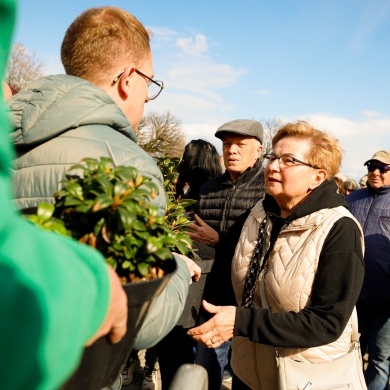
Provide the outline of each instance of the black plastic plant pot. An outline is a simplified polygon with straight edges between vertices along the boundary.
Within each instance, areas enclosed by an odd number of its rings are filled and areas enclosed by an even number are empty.
[[[100,338],[92,346],[85,348],[80,365],[77,370],[73,375],[61,388],[61,390],[99,390],[105,387],[109,387],[118,377],[131,351],[139,331],[150,307],[153,301],[161,292],[165,287],[176,270],[176,263],[173,259],[170,265],[170,272],[160,278],[138,283],[128,283],[123,286],[128,298],[128,317],[127,332],[124,338],[117,344],[111,344],[107,337]]]
[[[191,284],[189,288],[189,292],[183,312],[176,326],[181,326],[184,328],[190,328],[196,325],[201,305],[202,298],[207,276],[211,271],[214,259],[209,260],[201,260],[196,262],[200,267],[202,271],[201,277],[198,281]]]

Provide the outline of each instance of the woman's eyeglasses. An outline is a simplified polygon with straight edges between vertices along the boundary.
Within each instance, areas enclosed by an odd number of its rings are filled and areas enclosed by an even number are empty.
[[[382,175],[390,170],[390,167],[387,165],[383,164],[369,163],[371,162],[367,163],[367,168],[369,172],[374,172],[377,168]]]
[[[264,155],[264,159],[268,159],[270,161],[267,163],[271,163],[278,159],[279,166],[282,167],[287,167],[294,166],[298,164],[302,164],[310,167],[316,169],[321,169],[318,167],[302,161],[292,156],[286,155],[285,155],[278,157],[272,153],[268,153]]]

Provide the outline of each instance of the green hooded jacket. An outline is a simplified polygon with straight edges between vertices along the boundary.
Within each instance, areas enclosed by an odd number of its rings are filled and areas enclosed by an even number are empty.
[[[49,232],[42,231],[23,219],[11,204],[11,186],[9,166],[13,156],[13,150],[9,141],[10,123],[1,92],[0,99],[0,197],[0,345],[0,369],[1,387],[5,389],[56,389],[63,383],[76,367],[83,351],[83,345],[98,329],[106,316],[110,295],[109,279],[104,260],[99,253],[74,241]],[[0,0],[0,73],[3,78],[10,48],[16,13],[16,5],[14,0]]]

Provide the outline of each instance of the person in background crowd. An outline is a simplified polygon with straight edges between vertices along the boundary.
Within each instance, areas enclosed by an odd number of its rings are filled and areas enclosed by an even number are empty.
[[[222,124],[214,135],[222,140],[223,159],[226,170],[223,174],[205,183],[200,190],[200,197],[194,214],[195,222],[188,226],[194,231],[189,234],[196,245],[200,246],[209,259],[213,259],[221,238],[233,224],[238,217],[253,207],[264,194],[264,172],[261,159],[263,135],[263,128],[260,122],[254,120],[238,119]],[[207,349],[202,344],[198,344],[195,362],[205,367],[209,374],[209,390],[217,390],[221,387],[221,379],[231,380],[230,368],[228,364],[229,359],[230,341],[214,350]]]
[[[37,228],[20,216],[11,202],[9,189],[11,185],[9,166],[14,154],[9,138],[10,123],[4,102],[4,89],[0,88],[0,207],[1,211],[0,228],[0,364],[1,388],[15,390],[36,389],[47,390],[58,389],[70,376],[77,367],[85,346],[91,344],[101,336],[109,333],[112,342],[119,342],[126,332],[127,316],[127,298],[114,271],[106,265],[100,253],[87,246],[70,239]],[[0,76],[4,75],[12,40],[16,15],[16,3],[12,0],[0,0]]]
[[[209,142],[202,139],[190,141],[185,147],[182,159],[177,168],[177,172],[179,173],[176,185],[176,195],[179,200],[185,198],[197,200],[199,199],[199,192],[202,185],[212,179],[222,174],[222,167],[220,163],[220,157],[214,145]]]
[[[368,177],[367,175],[363,175],[359,181],[359,184],[360,188],[364,188],[367,187],[367,181]]]
[[[357,305],[362,354],[368,353],[368,363],[365,375],[368,390],[387,390],[390,370],[390,244],[390,150],[380,150],[364,163],[367,168],[367,187],[352,193],[346,197],[351,212],[357,219],[363,228],[365,241],[365,255],[364,255],[366,270],[363,287]]]
[[[217,252],[214,266],[216,271],[210,284],[210,290],[205,292],[204,308],[214,316],[210,320],[188,332],[196,340],[213,349],[232,338],[231,365],[234,371],[232,390],[260,389],[277,390],[278,386],[275,347],[284,355],[298,361],[321,363],[336,359],[349,352],[352,342],[352,316],[364,277],[363,246],[363,234],[359,224],[348,210],[344,197],[337,193],[333,177],[338,171],[342,158],[342,152],[338,142],[331,134],[315,129],[305,121],[285,124],[272,139],[272,152],[264,156],[268,163],[265,169],[266,196],[236,222],[221,241],[223,252]]]
[[[349,178],[344,173],[338,172],[333,178],[336,183],[338,188],[338,192],[342,194],[344,193],[344,188],[343,183]]]
[[[161,171],[151,156],[138,146],[135,132],[142,117],[145,104],[158,97],[163,88],[163,82],[154,80],[154,75],[149,33],[138,19],[126,11],[116,7],[107,6],[87,9],[78,16],[67,29],[61,47],[61,58],[66,74],[40,78],[31,82],[8,101],[14,128],[10,136],[18,153],[12,165],[15,205],[24,212],[30,212],[42,201],[54,203],[54,194],[68,168],[86,158],[111,157],[116,165],[134,166],[143,175],[151,177],[160,191],[153,201],[155,206],[159,207],[161,215],[166,213],[166,198]],[[148,347],[154,345],[174,327],[184,307],[192,275],[196,279],[200,277],[200,267],[188,258],[175,255],[177,270],[165,288],[152,304],[135,342],[134,348],[140,345]]]
[[[222,168],[219,161],[219,156],[215,147],[210,143],[201,139],[190,141],[185,147],[182,159],[177,168],[178,178],[176,185],[176,194],[178,199],[199,199],[199,190],[204,183],[222,174]],[[158,359],[163,390],[169,389],[170,385],[177,370],[182,364],[189,363],[194,363],[194,342],[192,338],[186,334],[187,330],[181,326],[175,326],[169,334],[153,347],[146,352],[146,364],[149,366]],[[207,259],[207,253],[203,253],[202,246],[198,243],[194,243],[194,248],[201,259]],[[143,390],[157,389],[157,387],[147,387],[143,386]],[[192,210],[192,208],[187,208],[187,210]]]
[[[127,360],[126,364],[121,373],[122,378],[122,382],[125,386],[129,385],[133,382],[135,374],[140,372],[144,374],[144,377],[142,383],[142,390],[157,390],[158,386],[157,377],[157,362],[158,358],[156,346],[152,346],[151,348],[146,349],[145,354],[145,365],[142,369],[141,364],[139,357],[139,350],[135,349],[132,350]]]
[[[263,131],[261,123],[253,120],[237,119],[224,124],[217,129],[215,136],[222,140],[223,158],[226,171],[221,175],[205,183],[199,191],[199,201],[196,207],[194,218],[196,222],[189,226],[192,230],[190,237],[195,241],[208,245],[213,248],[219,243],[220,238],[230,227],[238,216],[253,206],[264,193],[264,174],[261,162]]]
[[[352,192],[358,189],[358,186],[356,182],[352,179],[347,179],[343,184],[343,192],[345,196],[349,195]]]

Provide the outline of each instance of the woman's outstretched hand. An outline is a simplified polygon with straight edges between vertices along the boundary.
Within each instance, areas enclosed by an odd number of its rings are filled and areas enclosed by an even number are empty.
[[[234,325],[235,323],[236,307],[232,306],[216,306],[211,304],[204,300],[203,299],[202,304],[205,310],[210,313],[215,314],[212,318],[200,326],[191,329],[186,333],[189,335],[196,341],[203,343],[207,348],[216,348],[233,337]]]

